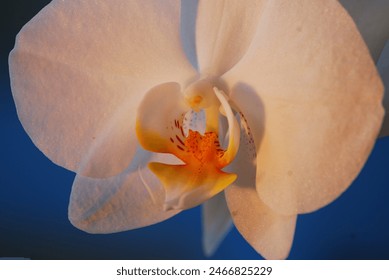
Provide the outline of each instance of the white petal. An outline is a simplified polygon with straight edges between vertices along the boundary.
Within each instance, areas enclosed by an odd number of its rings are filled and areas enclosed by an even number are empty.
[[[224,192],[222,192],[203,203],[202,212],[202,222],[203,226],[202,235],[202,239],[203,249],[206,256],[210,256],[214,254],[218,247],[232,227],[232,222],[229,210],[226,203]]]
[[[90,233],[109,233],[129,230],[146,226],[160,222],[171,217],[180,211],[164,211],[163,206],[165,198],[165,193],[163,188],[159,181],[147,167],[146,164],[149,160],[169,160],[161,155],[152,154],[139,148],[135,157],[136,161],[122,173],[114,177],[100,179],[84,177],[77,174],[73,187],[70,199],[69,210],[69,218],[73,225],[80,229]]]
[[[380,136],[389,136],[389,42],[388,40],[383,51],[377,64],[377,67],[381,75],[381,77],[384,83],[385,89],[383,104],[386,112],[382,128],[380,134]]]
[[[256,37],[245,57],[229,72],[223,76],[231,90],[231,98],[243,112],[251,128],[257,149],[257,192],[264,203],[274,210],[287,215],[313,211],[329,203],[339,196],[351,183],[358,174],[366,160],[373,146],[382,122],[383,112],[381,103],[383,87],[370,55],[351,19],[336,1],[275,0],[268,1],[263,12]]]
[[[81,161],[96,140],[103,150],[94,156],[90,169],[82,168],[90,176],[103,177],[119,173],[129,164],[135,151],[134,147],[135,135],[134,131],[136,108],[145,92],[152,86],[167,81],[174,81],[184,83],[195,74],[193,68],[187,60],[182,50],[180,38],[180,1],[133,1],[119,0],[113,5],[111,1],[61,1],[57,0],[52,2],[27,24],[18,35],[14,49],[10,56],[10,72],[12,89],[20,120],[35,144],[54,162],[71,170],[77,170]],[[116,113],[120,106],[122,114]]]
[[[354,20],[365,41],[368,46],[375,61],[377,61],[380,56],[381,51],[382,51],[386,42],[389,38],[389,1],[385,0],[340,0],[340,2],[347,10]]]
[[[196,25],[196,43],[198,60],[200,72],[204,74],[216,75],[220,75],[226,72],[238,62],[245,53],[252,40],[255,33],[262,7],[265,1],[261,0],[230,1],[226,0],[218,0],[214,1],[200,0],[199,3],[197,20]]]

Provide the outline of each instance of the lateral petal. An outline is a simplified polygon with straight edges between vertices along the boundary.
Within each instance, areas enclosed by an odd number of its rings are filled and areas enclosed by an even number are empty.
[[[96,153],[89,169],[83,168],[86,176],[105,177],[119,173],[129,164],[135,152],[134,147],[135,136],[134,132],[136,108],[145,92],[151,87],[160,83],[173,80],[183,84],[196,73],[182,51],[180,37],[180,0],[156,1],[133,1],[117,0],[113,6],[111,1],[65,1],[55,0],[48,5],[24,27],[18,35],[15,46],[9,57],[11,85],[19,117],[25,129],[38,148],[57,164],[74,171],[78,169],[81,161],[95,141],[104,142],[103,153]],[[124,113],[120,116],[116,113],[118,109]],[[110,135],[100,135],[109,131]],[[117,121],[122,125],[111,124]],[[120,109],[121,105],[130,107]]]
[[[277,0],[267,2],[261,17],[257,34],[246,55],[234,68],[223,76],[230,88],[231,98],[243,112],[253,132],[253,136],[257,151],[257,162],[256,187],[261,200],[273,210],[285,215],[310,212],[322,207],[331,202],[344,192],[358,174],[366,160],[373,146],[382,122],[383,110],[381,103],[383,86],[367,48],[355,27],[350,17],[337,1]],[[255,108],[255,104],[259,104],[259,110]]]

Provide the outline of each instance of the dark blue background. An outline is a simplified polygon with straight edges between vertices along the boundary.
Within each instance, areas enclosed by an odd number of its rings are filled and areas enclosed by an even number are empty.
[[[18,120],[10,90],[7,57],[13,46],[15,36],[22,26],[49,1],[17,0],[2,4],[1,26],[0,101],[0,257],[25,257],[35,259],[202,259],[200,209],[196,208],[185,212],[165,222],[145,228],[116,234],[102,235],[91,235],[74,228],[69,222],[67,216],[68,201],[74,174],[50,162],[33,144],[22,128]],[[293,247],[290,254],[290,259],[389,259],[389,136],[378,141],[366,165],[354,183],[340,198],[330,205],[314,213],[299,216]],[[261,258],[234,229],[227,237],[213,258],[220,259],[256,259]]]

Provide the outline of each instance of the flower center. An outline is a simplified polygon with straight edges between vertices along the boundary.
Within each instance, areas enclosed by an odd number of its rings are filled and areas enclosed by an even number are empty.
[[[183,96],[179,87],[174,87],[172,83],[161,85],[151,90],[146,96],[140,109],[138,116],[137,133],[139,141],[145,149],[154,152],[172,154],[184,162],[183,164],[175,165],[156,162],[149,163],[150,170],[157,176],[164,186],[166,195],[165,200],[165,209],[186,209],[198,205],[221,191],[233,182],[236,178],[236,174],[226,173],[221,170],[233,160],[239,147],[240,132],[238,123],[228,102],[228,97],[209,80],[200,80],[190,85],[185,91]],[[221,148],[219,141],[219,122],[220,112],[228,119],[228,145],[226,149]],[[205,123],[204,133],[199,132],[198,123]],[[203,112],[206,118],[201,117]],[[169,94],[171,98],[166,98]],[[188,111],[192,113],[188,115]]]
[[[189,130],[189,136],[185,140],[184,144],[186,148],[188,153],[192,156],[194,160],[196,160],[201,164],[213,164],[221,169],[222,165],[220,160],[223,155],[225,151],[220,147],[220,145],[217,134],[213,132],[207,132],[203,135],[196,131]]]

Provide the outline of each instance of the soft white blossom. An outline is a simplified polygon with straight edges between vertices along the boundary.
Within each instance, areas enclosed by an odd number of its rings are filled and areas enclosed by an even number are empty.
[[[189,62],[183,49],[180,28],[181,1],[175,0],[124,0],[108,1],[54,0],[26,25],[19,34],[10,57],[11,85],[20,120],[36,146],[55,163],[77,173],[70,198],[69,219],[77,227],[90,233],[110,233],[142,227],[162,221],[188,208],[204,203],[204,248],[207,255],[213,252],[232,222],[254,249],[266,258],[286,258],[291,247],[297,215],[317,210],[331,202],[344,192],[358,174],[370,152],[380,129],[384,111],[381,104],[383,87],[370,54],[352,19],[337,1],[303,0],[237,0],[199,1],[196,25],[196,48],[198,69]]]

